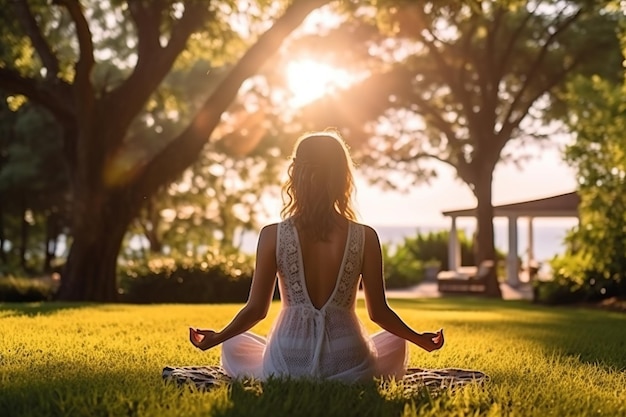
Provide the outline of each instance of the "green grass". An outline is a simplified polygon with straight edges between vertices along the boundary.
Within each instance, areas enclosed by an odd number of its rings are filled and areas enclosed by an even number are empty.
[[[219,363],[219,348],[203,353],[193,348],[187,340],[187,325],[221,328],[240,307],[235,305],[150,305],[0,304],[0,416],[244,416],[402,416],[425,415],[543,416],[626,415],[626,314],[581,309],[540,307],[522,302],[494,301],[466,298],[420,300],[395,300],[391,304],[408,323],[418,329],[433,330],[444,326],[447,339],[445,349],[429,354],[411,346],[410,365],[429,368],[456,367],[478,369],[490,374],[492,380],[483,387],[475,385],[437,395],[420,394],[406,398],[398,387],[382,387],[378,384],[358,385],[288,381],[275,381],[250,386],[239,384],[206,392],[163,384],[160,374],[162,367]],[[268,318],[253,330],[266,334],[279,307],[275,303]],[[370,332],[378,329],[369,321],[361,303],[358,311]]]

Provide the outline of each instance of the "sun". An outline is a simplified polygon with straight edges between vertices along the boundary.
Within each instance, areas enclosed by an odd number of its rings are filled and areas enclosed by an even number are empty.
[[[287,85],[291,94],[290,104],[295,107],[301,107],[339,89],[346,88],[353,82],[353,78],[347,70],[338,68],[328,64],[315,61],[311,59],[302,59],[289,62],[286,68]]]

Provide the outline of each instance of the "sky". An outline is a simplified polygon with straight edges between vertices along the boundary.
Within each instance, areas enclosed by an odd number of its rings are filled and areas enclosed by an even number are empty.
[[[476,207],[476,201],[469,187],[454,177],[453,169],[441,163],[437,178],[428,184],[417,185],[409,193],[384,192],[375,187],[369,186],[363,178],[357,179],[357,207],[361,220],[366,223],[382,226],[449,226],[450,220],[442,215],[442,211]],[[576,191],[576,182],[575,171],[562,160],[562,143],[544,148],[529,146],[524,149],[525,153],[530,155],[530,159],[521,163],[519,167],[511,163],[499,163],[494,173],[493,192],[493,205],[512,203],[541,198]],[[497,222],[506,219],[494,219]]]
[[[476,201],[468,186],[456,179],[452,168],[444,164],[439,164],[438,177],[427,184],[416,185],[407,193],[383,191],[379,188],[368,184],[367,180],[356,171],[356,205],[359,221],[375,226],[423,226],[447,228],[450,224],[450,219],[442,215],[442,211],[476,207]],[[562,160],[562,149],[567,140],[561,139],[552,145],[541,148],[537,146],[527,146],[521,151],[531,157],[517,166],[512,163],[499,163],[496,167],[494,174],[492,201],[494,205],[513,203],[567,193],[576,190],[576,182],[575,171]],[[272,198],[265,201],[269,217],[264,222],[280,221],[281,202],[279,198]],[[537,224],[553,224],[557,226],[570,226],[572,219],[551,219],[535,219]],[[460,228],[473,228],[476,220],[469,218],[458,218],[457,223]],[[511,142],[505,150],[509,148],[520,153],[519,145]],[[507,219],[494,218],[494,224],[502,223],[506,225]]]

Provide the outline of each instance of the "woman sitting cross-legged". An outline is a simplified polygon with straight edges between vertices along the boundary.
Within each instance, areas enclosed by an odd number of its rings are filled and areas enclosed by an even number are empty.
[[[344,141],[336,132],[324,131],[303,136],[297,143],[284,188],[287,200],[282,212],[284,221],[264,227],[260,233],[256,256],[256,266],[247,303],[222,331],[190,329],[190,340],[198,349],[207,350],[222,343],[222,366],[230,377],[255,377],[263,380],[272,377],[332,379],[349,382],[370,380],[376,376],[402,378],[406,370],[407,352],[406,340],[430,352],[441,348],[444,343],[443,331],[419,333],[407,326],[389,306],[385,294],[381,248],[377,234],[371,227],[356,222],[352,201],[353,187],[353,165]],[[267,339],[247,331],[267,315],[277,278],[279,283],[281,310]],[[370,337],[364,330],[355,312],[355,302],[360,280],[363,287],[369,317],[385,330]]]

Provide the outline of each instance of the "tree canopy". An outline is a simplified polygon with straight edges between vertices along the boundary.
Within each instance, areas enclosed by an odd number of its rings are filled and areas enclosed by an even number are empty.
[[[68,300],[114,301],[117,296],[115,269],[121,243],[128,227],[146,200],[164,185],[177,178],[195,161],[223,115],[235,98],[242,83],[254,74],[279,47],[286,36],[297,27],[309,13],[328,2],[296,0],[290,4],[257,2],[249,3],[246,10],[239,10],[240,2],[226,0],[218,2],[157,0],[151,1],[84,1],[58,0],[51,5],[45,0],[3,1],[0,31],[3,47],[0,53],[0,87],[5,93],[16,97],[20,95],[51,113],[63,130],[63,158],[69,172],[72,219],[72,245],[62,276],[60,298]],[[176,66],[189,64],[198,50],[209,64],[204,70],[211,82],[194,85],[195,89],[206,89],[206,95],[185,126],[177,130],[162,129],[160,137],[145,141],[143,135],[132,136],[128,134],[140,114],[151,105],[165,78]],[[238,18],[250,21],[242,33],[234,29]]]
[[[391,170],[407,173],[418,181],[435,174],[436,161],[453,167],[458,177],[470,187],[477,200],[477,260],[495,259],[493,236],[492,177],[496,164],[508,155],[504,154],[505,145],[513,140],[549,139],[554,132],[554,125],[549,122],[563,110],[561,96],[568,80],[577,74],[588,76],[600,74],[613,78],[622,70],[617,28],[624,15],[604,2],[576,1],[464,1],[418,2],[389,0],[375,3],[360,2],[345,23],[321,38],[312,36],[308,39],[309,46],[321,54],[330,55],[318,45],[350,43],[350,51],[329,57],[340,64],[344,60],[361,79],[336,96],[322,99],[307,108],[304,116],[320,124],[338,126],[348,130],[366,165],[374,167],[374,181],[390,182],[385,174]],[[488,292],[493,295],[500,294],[494,274]]]

